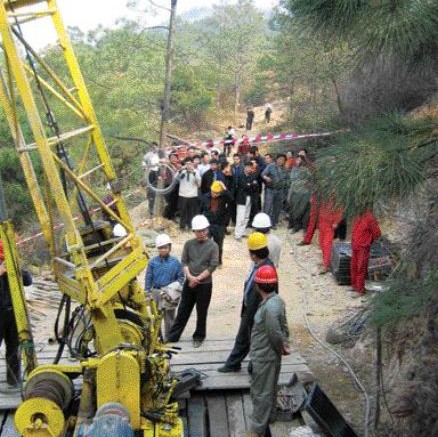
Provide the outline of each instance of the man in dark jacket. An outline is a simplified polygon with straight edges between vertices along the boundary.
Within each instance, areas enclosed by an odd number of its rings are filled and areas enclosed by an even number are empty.
[[[251,162],[246,162],[243,173],[239,175],[235,192],[236,212],[236,223],[234,236],[236,240],[241,240],[244,234],[250,218],[251,206],[256,200],[258,192],[258,183],[253,174],[253,166]]]
[[[261,266],[268,265],[274,266],[269,258],[268,241],[266,235],[258,232],[254,232],[248,237],[247,244],[251,261],[253,261],[249,274],[244,284],[244,289],[241,314],[241,320],[233,348],[224,365],[218,368],[218,371],[223,373],[236,372],[240,371],[242,362],[248,354],[250,349],[250,337],[256,311],[262,299],[256,287],[255,280],[255,276],[257,271]]]
[[[217,180],[225,183],[225,178],[224,174],[220,170],[219,165],[219,161],[216,159],[210,159],[210,169],[205,172],[202,177],[200,190],[202,194],[209,193],[212,183]]]
[[[19,340],[16,322],[13,307],[6,267],[4,260],[3,247],[0,241],[0,346],[4,338],[6,345],[7,382],[10,387],[16,387],[20,381],[20,367]],[[23,285],[27,286],[32,284],[32,279],[28,271],[22,270]]]
[[[219,265],[222,265],[223,246],[226,230],[229,220],[229,205],[232,200],[229,192],[221,181],[216,181],[212,184],[210,192],[202,196],[201,203],[201,213],[207,218],[210,223],[210,235],[219,247]]]

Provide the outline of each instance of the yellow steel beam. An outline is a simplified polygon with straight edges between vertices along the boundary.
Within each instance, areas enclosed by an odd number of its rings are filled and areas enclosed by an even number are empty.
[[[27,154],[20,154],[19,156],[20,162],[23,168],[25,178],[35,207],[37,211],[37,215],[40,221],[40,225],[43,233],[47,241],[50,241],[51,231],[49,224],[50,223],[48,213],[44,203],[43,197],[40,190],[32,162]],[[14,105],[11,100],[13,90],[12,86],[7,90],[6,82],[1,70],[0,71],[0,102],[5,110],[6,116],[16,148],[19,149],[25,145],[25,141],[21,130],[17,121],[16,111],[14,109]]]

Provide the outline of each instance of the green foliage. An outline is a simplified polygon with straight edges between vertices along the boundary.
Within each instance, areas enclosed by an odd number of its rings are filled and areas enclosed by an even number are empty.
[[[4,146],[0,148],[0,174],[2,181],[8,217],[13,221],[17,228],[21,228],[27,216],[33,213],[33,205],[24,178],[17,152],[12,146]],[[40,169],[38,163],[35,167],[38,174]]]
[[[199,20],[183,22],[179,24],[177,59],[187,64],[202,67],[196,70],[200,81],[204,81],[204,86],[214,93],[216,102],[223,108],[233,108],[241,103],[241,97],[254,83],[254,77],[259,59],[264,55],[266,48],[266,22],[263,16],[254,6],[253,1],[249,0],[240,0],[235,4],[229,4],[225,3],[213,6],[213,13]]]
[[[402,199],[413,193],[416,188],[424,181],[427,176],[425,169],[429,158],[433,155],[436,143],[430,143],[425,147],[418,147],[425,139],[430,137],[433,130],[437,125],[436,120],[425,120],[417,121],[406,119],[397,114],[377,117],[365,126],[354,131],[337,136],[335,144],[320,153],[321,160],[317,173],[317,182],[320,192],[327,196],[333,193],[340,204],[345,207],[345,215],[354,216],[379,202],[384,202],[390,199]]]
[[[342,40],[352,42],[365,53],[392,53],[409,60],[417,60],[425,56],[436,56],[438,33],[438,2],[428,0],[284,0],[281,5],[292,15],[301,20],[317,34],[330,39],[338,38]]]
[[[401,277],[392,284],[390,289],[376,297],[373,301],[374,311],[372,312],[371,321],[381,327],[392,327],[400,323],[417,316],[424,316],[427,309],[432,300],[436,298],[436,286],[438,279],[438,270],[434,270],[423,279],[414,279],[408,280],[404,277]]]

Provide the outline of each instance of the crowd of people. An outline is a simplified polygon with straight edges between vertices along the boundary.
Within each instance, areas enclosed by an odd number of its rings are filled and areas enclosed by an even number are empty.
[[[196,148],[189,147],[185,158],[180,160],[174,151],[169,151],[168,162],[173,166],[176,183],[166,195],[167,205],[164,212],[165,218],[174,219],[179,214],[180,231],[191,230],[195,237],[185,242],[180,266],[173,268],[173,277],[167,277],[166,284],[152,278],[162,270],[168,275],[171,245],[167,235],[157,237],[158,256],[149,263],[146,279],[146,291],[161,289],[153,297],[162,309],[162,301],[177,301],[166,290],[171,283],[178,283],[180,292],[180,302],[175,315],[175,302],[172,308],[173,321],[164,327],[164,339],[169,342],[178,342],[196,305],[196,328],[192,335],[194,347],[200,347],[207,336],[207,316],[213,288],[212,278],[215,270],[223,264],[223,248],[226,236],[234,224],[233,237],[240,242],[245,236],[251,265],[245,280],[242,276],[243,293],[240,323],[236,336],[234,346],[224,364],[216,370],[225,373],[241,371],[242,363],[249,353],[251,361],[248,370],[252,374],[251,395],[254,409],[251,418],[251,436],[268,436],[268,422],[275,420],[275,395],[282,355],[289,354],[287,321],[284,302],[278,294],[278,268],[282,247],[280,239],[272,231],[283,222],[293,232],[304,232],[299,246],[310,244],[317,228],[322,256],[321,274],[327,273],[331,265],[332,244],[335,238],[346,239],[346,224],[342,208],[333,196],[326,198],[316,191],[313,181],[314,163],[310,160],[306,149],[299,150],[295,156],[291,152],[261,155],[258,148],[243,140],[229,162],[226,149],[222,152],[215,150],[198,152]],[[366,293],[365,282],[371,245],[380,235],[380,229],[371,209],[364,208],[364,212],[354,218],[351,235],[352,247],[351,270],[352,297],[360,297]],[[166,243],[164,249],[159,244],[159,240]]]

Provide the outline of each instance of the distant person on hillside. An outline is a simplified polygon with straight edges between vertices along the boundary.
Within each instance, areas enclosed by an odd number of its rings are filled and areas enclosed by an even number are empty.
[[[266,123],[270,123],[271,117],[273,110],[272,105],[269,103],[268,103],[265,108],[265,121]]]
[[[249,107],[248,109],[247,107],[246,125],[246,130],[252,130],[252,127],[255,116],[255,114],[253,109]]]

